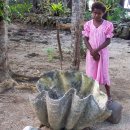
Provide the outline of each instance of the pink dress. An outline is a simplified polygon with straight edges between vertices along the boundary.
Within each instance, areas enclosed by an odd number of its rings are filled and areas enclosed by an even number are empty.
[[[99,52],[100,56],[100,60],[99,61],[95,61],[91,55],[89,50],[87,50],[86,63],[86,73],[88,77],[92,77],[94,79],[100,83],[98,84],[109,85],[110,85],[109,73],[108,71],[109,63],[109,59],[108,48],[106,47]],[[110,22],[106,20],[104,20],[102,24],[97,28],[94,26],[93,21],[94,20],[89,20],[91,21],[86,22],[84,26],[84,30],[82,32],[83,36],[88,37],[89,37],[89,42],[92,48],[95,49],[99,47],[99,46],[105,42],[106,38],[112,38],[113,34],[113,24]]]

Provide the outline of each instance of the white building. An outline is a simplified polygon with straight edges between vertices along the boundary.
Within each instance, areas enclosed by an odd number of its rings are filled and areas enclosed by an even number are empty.
[[[130,9],[130,0],[125,0],[124,4],[124,8],[129,9]]]

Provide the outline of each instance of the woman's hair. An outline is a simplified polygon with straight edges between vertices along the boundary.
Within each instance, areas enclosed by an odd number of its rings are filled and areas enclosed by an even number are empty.
[[[102,10],[103,13],[105,13],[106,9],[105,5],[103,3],[99,2],[94,2],[92,5],[92,11],[93,13],[94,9],[98,9]]]

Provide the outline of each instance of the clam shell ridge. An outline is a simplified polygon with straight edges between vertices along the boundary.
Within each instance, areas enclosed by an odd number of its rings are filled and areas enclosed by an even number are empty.
[[[67,130],[81,130],[87,127],[91,127],[95,123],[104,121],[106,119],[111,115],[111,111],[108,110],[106,106],[107,101],[107,97],[106,94],[99,90],[99,84],[95,81],[88,77],[83,73],[82,72],[68,71],[53,71],[45,73],[44,73],[38,81],[36,86],[39,92],[38,94],[33,101],[33,106],[36,112],[38,118],[43,125],[49,126],[54,130],[59,130],[63,128]]]

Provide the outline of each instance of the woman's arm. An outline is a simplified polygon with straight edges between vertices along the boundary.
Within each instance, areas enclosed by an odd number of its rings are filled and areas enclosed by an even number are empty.
[[[85,44],[88,49],[89,49],[89,50],[91,54],[92,49],[93,50],[89,42],[89,38],[88,37],[84,37]]]
[[[107,47],[110,43],[111,39],[109,38],[107,38],[105,42],[99,46],[96,50],[96,52],[98,52]]]

